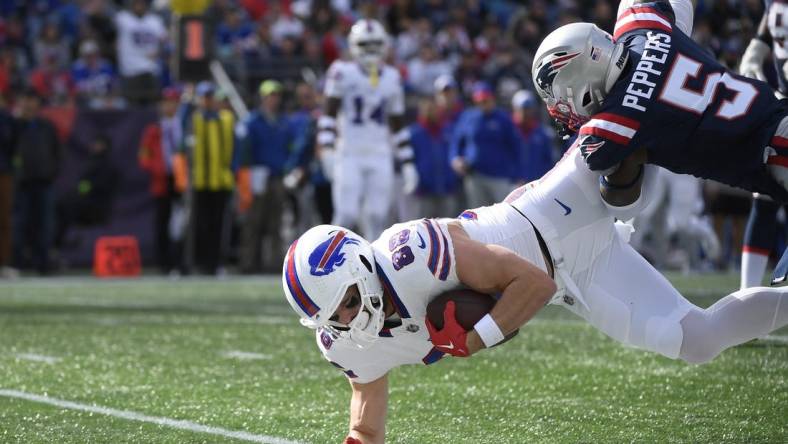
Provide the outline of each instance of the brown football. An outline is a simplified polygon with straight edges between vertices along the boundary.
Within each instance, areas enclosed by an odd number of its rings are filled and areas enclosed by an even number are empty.
[[[468,289],[446,291],[435,298],[427,305],[427,317],[434,326],[439,329],[443,328],[444,321],[443,316],[444,310],[447,302],[451,301],[455,301],[455,318],[460,325],[467,330],[471,330],[480,319],[490,312],[496,301],[492,296]],[[517,334],[519,330],[515,330],[496,346],[509,340]]]

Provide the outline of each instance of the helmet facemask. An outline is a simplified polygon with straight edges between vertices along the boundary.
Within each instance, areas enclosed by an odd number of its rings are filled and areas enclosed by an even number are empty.
[[[614,43],[611,36],[594,25],[587,23],[574,23],[560,28],[549,35],[540,46],[535,57],[532,72],[537,93],[545,100],[550,115],[557,123],[560,131],[575,132],[598,111],[606,95],[620,75],[626,63],[627,53],[622,43]]]
[[[338,226],[320,225],[309,230],[292,243],[285,258],[282,278],[284,294],[291,306],[301,318],[301,324],[312,329],[325,328],[337,336],[345,337],[361,348],[371,345],[382,328],[385,316],[383,308],[383,288],[375,269],[375,256],[370,243],[351,231]],[[359,313],[346,325],[331,320],[351,287],[357,288],[360,299]]]
[[[383,62],[387,50],[388,36],[385,30],[381,24],[375,20],[363,19],[355,23],[352,28],[348,39],[349,47],[352,57],[365,67],[377,66]]]
[[[354,43],[353,55],[355,59],[365,66],[378,65],[383,61],[385,49],[385,42],[381,40],[364,40]]]
[[[385,312],[382,294],[357,284],[360,300],[360,305],[358,313],[348,324],[344,324],[337,321],[329,320],[324,327],[337,337],[345,338],[349,340],[356,346],[361,349],[369,348],[378,338],[378,335],[382,328],[385,318]],[[340,307],[338,305],[334,312]]]

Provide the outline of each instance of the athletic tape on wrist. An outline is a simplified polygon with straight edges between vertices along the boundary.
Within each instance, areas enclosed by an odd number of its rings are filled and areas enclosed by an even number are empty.
[[[333,145],[335,141],[335,134],[330,131],[319,131],[317,137],[318,146]]]
[[[614,184],[609,182],[605,176],[600,176],[600,184],[604,187],[609,189],[622,190],[628,189],[637,184],[643,175],[644,168],[641,164],[638,172],[634,179],[632,179],[629,183],[625,184]]]
[[[402,145],[404,143],[409,143],[411,137],[409,128],[405,127],[396,132],[394,136],[394,141],[395,141],[397,145]]]
[[[336,129],[336,120],[333,116],[323,115],[318,118],[317,125],[319,129]]]
[[[414,160],[414,152],[413,148],[409,145],[399,148],[396,152],[396,158],[401,164],[404,163],[409,162]]]
[[[504,339],[504,335],[497,324],[491,316],[487,314],[474,325],[474,328],[487,348],[491,347],[500,342]]]

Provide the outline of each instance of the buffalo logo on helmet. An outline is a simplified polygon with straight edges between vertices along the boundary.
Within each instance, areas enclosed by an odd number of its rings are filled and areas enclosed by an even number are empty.
[[[317,246],[309,256],[308,260],[310,267],[310,274],[314,276],[323,276],[331,273],[345,262],[345,253],[341,252],[345,245],[356,245],[360,243],[359,240],[347,237],[347,231],[333,231],[328,239]]]
[[[478,216],[476,212],[470,210],[466,210],[461,213],[459,217],[463,219],[473,220],[477,220]]]
[[[569,54],[562,52],[554,53],[555,58],[549,61],[546,61],[539,69],[536,76],[536,82],[540,89],[553,97],[552,84],[555,77],[561,69],[569,63],[573,59],[578,56],[580,52]]]

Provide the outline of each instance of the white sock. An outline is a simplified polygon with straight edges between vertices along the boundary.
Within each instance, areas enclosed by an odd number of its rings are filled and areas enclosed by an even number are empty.
[[[769,257],[765,255],[751,251],[745,251],[742,253],[741,266],[741,272],[740,289],[744,289],[762,285],[763,276],[767,266]]]
[[[700,363],[709,361],[728,348],[766,335],[771,332],[788,324],[788,287],[771,288],[767,287],[755,287],[738,291],[723,298],[707,309],[694,309],[682,319],[683,337],[680,358],[692,363]]]

